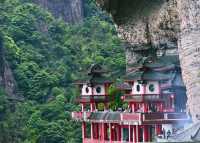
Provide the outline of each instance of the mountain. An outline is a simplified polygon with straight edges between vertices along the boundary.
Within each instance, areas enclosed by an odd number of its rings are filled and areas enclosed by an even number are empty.
[[[125,70],[125,56],[122,43],[118,37],[115,27],[111,18],[97,7],[93,1],[85,0],[83,4],[84,8],[84,17],[78,17],[76,12],[67,18],[67,14],[60,18],[60,13],[69,13],[65,11],[80,11],[71,6],[75,0],[67,1],[57,0],[57,2],[52,0],[47,5],[42,5],[44,1],[34,1],[35,3],[25,0],[1,0],[0,5],[0,95],[0,143],[77,143],[81,142],[81,125],[71,120],[70,112],[76,110],[80,110],[80,107],[75,103],[78,92],[76,88],[73,84],[73,81],[82,78],[85,71],[92,63],[99,63],[105,66],[112,71],[112,77],[118,78],[119,75],[124,74]],[[61,5],[64,6],[62,10],[58,7]]]

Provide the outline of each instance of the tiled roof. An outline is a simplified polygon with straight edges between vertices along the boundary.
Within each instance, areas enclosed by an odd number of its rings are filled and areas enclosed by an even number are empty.
[[[164,80],[168,80],[172,77],[171,76],[170,74],[160,73],[162,72],[148,71],[138,71],[130,73],[125,76],[125,80],[158,80],[156,81]]]
[[[163,56],[161,57],[156,58],[154,57],[146,57],[140,58],[137,62],[132,64],[128,64],[129,67],[135,68],[137,69],[142,67],[146,67],[151,69],[152,71],[155,68],[167,68],[165,67],[175,68],[175,67],[180,65],[179,61],[178,56]]]
[[[127,83],[118,83],[120,84],[116,84],[117,89],[124,90],[132,90],[132,87]]]

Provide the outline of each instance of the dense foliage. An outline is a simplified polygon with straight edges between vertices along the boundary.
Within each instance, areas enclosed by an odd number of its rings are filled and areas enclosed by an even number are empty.
[[[125,66],[124,50],[121,47],[121,43],[117,37],[115,29],[111,19],[97,8],[93,1],[89,0],[85,2],[85,8],[86,12],[84,22],[74,25],[64,23],[61,19],[55,20],[51,14],[32,3],[18,0],[0,0],[0,30],[4,40],[4,47],[6,51],[6,59],[10,64],[17,82],[17,88],[19,93],[24,97],[25,101],[19,103],[14,105],[5,99],[6,95],[2,88],[0,91],[0,142],[5,143],[16,142],[23,143],[77,143],[81,142],[81,128],[79,123],[73,122],[70,117],[70,111],[79,110],[79,106],[74,103],[75,99],[78,94],[75,88],[72,84],[73,81],[83,76],[84,70],[91,64],[96,62],[103,64],[110,70],[115,71],[112,75],[116,77],[125,70]]]

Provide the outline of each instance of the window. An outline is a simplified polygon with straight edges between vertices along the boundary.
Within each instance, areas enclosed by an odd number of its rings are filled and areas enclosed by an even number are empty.
[[[98,93],[101,93],[101,87],[98,86],[96,89],[97,94]]]
[[[87,86],[85,90],[86,90],[86,93],[89,93],[89,88]]]
[[[139,83],[136,87],[137,92],[140,92],[140,86]]]
[[[150,84],[149,87],[149,91],[154,92],[155,90],[155,88],[153,84]]]

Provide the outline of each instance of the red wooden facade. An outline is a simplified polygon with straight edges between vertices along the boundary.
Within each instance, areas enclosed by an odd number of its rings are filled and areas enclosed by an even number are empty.
[[[82,111],[78,112],[73,112],[72,117],[74,120],[82,122],[82,135],[83,143],[122,143],[143,142],[147,142],[154,141],[155,137],[159,135],[163,134],[163,130],[172,132],[171,128],[174,124],[188,121],[188,118],[186,114],[182,112],[175,112],[174,101],[175,95],[172,93],[162,93],[161,89],[167,85],[163,85],[160,81],[150,80],[143,83],[138,83],[138,80],[127,80],[126,82],[130,87],[129,89],[125,88],[119,88],[120,90],[124,90],[124,94],[121,99],[129,104],[128,109],[124,110],[112,111],[108,108],[109,99],[108,90],[112,82],[105,82],[97,83],[91,87],[86,83],[81,83],[79,87],[80,87],[82,92],[81,96],[76,100],[82,105]],[[99,112],[97,107],[98,103],[104,103],[104,110]],[[87,129],[90,129],[90,132],[87,132]],[[84,88],[85,91],[83,91],[83,86]]]

